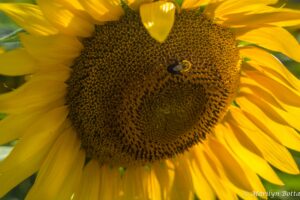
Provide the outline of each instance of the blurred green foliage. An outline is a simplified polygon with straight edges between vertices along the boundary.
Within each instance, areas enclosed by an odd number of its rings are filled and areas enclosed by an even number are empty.
[[[7,50],[13,49],[19,46],[19,42],[16,33],[22,30],[22,29],[15,24],[15,23],[2,13],[0,13],[0,46]]]
[[[2,113],[0,113],[0,120],[4,119],[6,115]]]
[[[4,49],[9,50],[16,48],[20,46],[17,33],[23,31],[20,27],[2,13],[0,13],[0,47],[4,47]],[[278,170],[274,169],[285,184],[284,186],[277,186],[262,180],[265,186],[267,191],[300,191],[300,175],[289,175]],[[5,197],[1,198],[1,200],[19,200],[24,199],[27,192],[32,185],[34,181],[34,176],[27,179],[18,185],[15,189],[8,193]],[[0,75],[0,93],[8,92],[14,89],[25,81],[20,77],[9,77]],[[297,63],[280,54],[277,55],[292,73],[300,79],[300,63]],[[300,0],[281,0],[280,3],[281,5],[285,4],[289,7],[300,8]],[[0,160],[2,159],[11,151],[12,147],[8,145],[0,147]],[[35,0],[0,0],[0,3],[14,2],[19,3],[35,3]],[[300,168],[300,152],[291,151],[291,152]],[[300,26],[293,29],[292,31],[296,38],[300,41]],[[0,114],[0,120],[4,118],[5,114]],[[181,5],[184,0],[176,0]],[[282,197],[276,197],[275,199],[287,199]]]

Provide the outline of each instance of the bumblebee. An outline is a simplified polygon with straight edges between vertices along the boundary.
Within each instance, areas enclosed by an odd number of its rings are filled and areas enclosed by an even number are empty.
[[[173,64],[169,65],[167,69],[168,71],[169,72],[176,75],[179,75],[190,70],[192,66],[191,62],[187,61],[189,60],[184,60],[180,61],[176,60]]]

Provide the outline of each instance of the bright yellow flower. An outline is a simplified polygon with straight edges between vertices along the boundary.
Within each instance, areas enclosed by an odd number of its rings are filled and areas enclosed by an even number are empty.
[[[238,196],[245,199],[256,199],[252,192],[265,192],[259,177],[278,185],[283,185],[271,166],[289,174],[298,174],[299,170],[287,148],[300,151],[300,123],[300,83],[270,51],[280,52],[300,63],[300,46],[293,36],[282,27],[300,25],[300,12],[290,9],[273,7],[277,0],[185,0],[181,6],[171,1],[129,0],[125,3],[118,0],[38,0],[37,5],[25,4],[0,4],[0,9],[27,31],[19,35],[23,47],[0,54],[0,74],[10,76],[25,75],[27,82],[17,89],[0,96],[0,111],[9,115],[0,122],[0,145],[18,139],[17,144],[7,158],[0,163],[0,193],[1,197],[23,180],[37,172],[36,180],[25,199],[30,200],[89,199],[154,199],[193,199],[195,193],[200,199],[234,199]]]

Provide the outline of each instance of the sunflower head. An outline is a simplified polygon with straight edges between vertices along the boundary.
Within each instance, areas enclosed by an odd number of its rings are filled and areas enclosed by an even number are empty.
[[[201,199],[219,199],[256,198],[254,191],[265,192],[259,176],[275,184],[283,184],[270,165],[290,174],[300,173],[287,147],[300,152],[299,124],[297,120],[300,116],[300,83],[271,52],[280,52],[299,62],[299,43],[282,27],[300,25],[300,12],[282,7],[278,8],[272,6],[277,0],[249,1],[225,0],[185,0],[180,4],[174,1],[130,0],[125,1],[113,0],[38,0],[37,5],[25,4],[1,3],[0,8],[26,30],[19,34],[21,47],[10,51],[0,51],[0,75],[24,77],[25,83],[18,88],[0,95],[0,112],[8,114],[6,118],[0,121],[0,145],[19,139],[11,154],[0,163],[0,198],[27,177],[37,172],[37,177],[27,196],[27,200],[44,199],[48,200],[59,199],[155,199],[193,199],[195,193]]]
[[[150,36],[143,24],[138,13],[127,10],[120,20],[96,26],[93,36],[82,41],[84,48],[79,56],[71,67],[73,71],[68,81],[67,102],[70,110],[69,117],[77,131],[88,156],[97,159],[102,163],[121,165],[150,162],[171,157],[186,150],[203,139],[222,118],[237,90],[239,79],[239,56],[234,35],[231,31],[216,24],[202,14],[197,11],[186,11],[176,14],[174,24],[171,31],[166,40],[161,43]]]

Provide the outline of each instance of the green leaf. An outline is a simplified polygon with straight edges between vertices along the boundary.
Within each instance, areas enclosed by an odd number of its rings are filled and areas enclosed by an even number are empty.
[[[18,33],[24,30],[19,27],[15,23],[2,13],[0,13],[0,46],[7,50],[10,50],[16,48],[20,46],[20,43],[18,37]]]
[[[181,6],[183,2],[183,0],[176,0],[177,3]]]
[[[3,13],[0,12],[0,37],[2,37],[10,33],[19,28],[12,20]]]
[[[0,120],[4,119],[6,116],[6,114],[2,113],[0,113]]]

